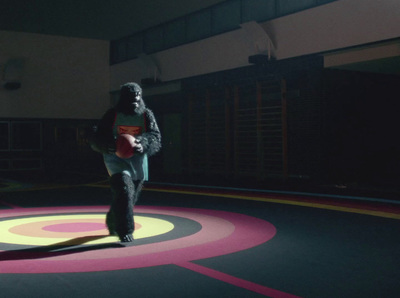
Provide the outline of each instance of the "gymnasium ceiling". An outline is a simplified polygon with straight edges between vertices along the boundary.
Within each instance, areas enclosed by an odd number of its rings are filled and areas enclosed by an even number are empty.
[[[120,38],[191,13],[224,1],[222,0],[111,0],[2,0],[0,8],[0,30],[37,33],[73,37],[108,40]]]
[[[45,34],[72,37],[106,40],[117,39],[197,11],[225,1],[223,0],[111,0],[1,0],[0,13],[0,30]],[[335,67],[344,69],[400,75],[400,55],[394,57],[357,63],[352,63]],[[397,45],[399,40],[395,41]]]

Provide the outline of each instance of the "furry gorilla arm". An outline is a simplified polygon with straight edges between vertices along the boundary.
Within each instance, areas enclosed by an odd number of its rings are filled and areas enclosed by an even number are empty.
[[[150,156],[158,152],[161,148],[161,135],[154,115],[152,111],[146,108],[145,113],[144,112],[145,117],[146,131],[141,135],[136,138],[141,144],[143,148],[143,152]]]
[[[113,136],[113,126],[116,114],[116,109],[112,108],[107,111],[102,118],[99,123],[96,131],[91,141],[91,145],[92,149],[98,152],[103,153],[112,153],[116,151],[115,146],[115,140]],[[151,156],[158,152],[161,148],[161,135],[154,115],[152,111],[145,107],[144,116],[145,120],[146,130],[142,135],[136,137],[141,144],[143,148],[143,152]]]

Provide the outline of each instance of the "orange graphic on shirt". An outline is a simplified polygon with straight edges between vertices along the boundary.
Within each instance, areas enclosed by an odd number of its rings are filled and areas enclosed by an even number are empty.
[[[128,134],[134,136],[140,135],[142,132],[142,127],[138,126],[130,126],[120,125],[117,130],[118,134],[119,135],[124,134]]]

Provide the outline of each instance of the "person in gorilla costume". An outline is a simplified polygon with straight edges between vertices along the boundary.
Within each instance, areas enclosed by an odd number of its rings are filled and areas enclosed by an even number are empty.
[[[121,242],[133,242],[133,236],[134,226],[133,207],[137,201],[144,182],[148,179],[148,157],[159,151],[161,147],[161,135],[153,112],[146,107],[142,97],[142,88],[136,83],[130,82],[121,86],[119,100],[115,106],[107,111],[100,120],[91,143],[92,148],[96,151],[102,153],[105,165],[110,176],[110,183],[112,195],[112,203],[106,217],[106,222],[110,235],[118,235]],[[136,144],[134,155],[127,159],[120,158],[115,154],[116,150],[116,140],[118,135],[125,133],[134,135]]]

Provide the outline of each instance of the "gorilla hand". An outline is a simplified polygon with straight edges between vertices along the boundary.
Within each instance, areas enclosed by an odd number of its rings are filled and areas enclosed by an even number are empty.
[[[140,144],[141,140],[139,139],[135,139],[135,147],[134,147],[136,152],[141,153],[143,153],[143,147],[141,143]]]

